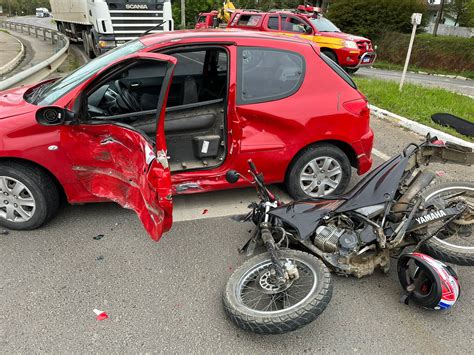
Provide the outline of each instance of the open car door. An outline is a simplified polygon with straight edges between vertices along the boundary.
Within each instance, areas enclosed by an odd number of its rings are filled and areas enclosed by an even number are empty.
[[[164,132],[164,120],[166,101],[176,60],[169,56],[151,53],[140,53],[125,57],[104,69],[83,86],[86,93],[91,80],[93,85],[111,73],[119,71],[121,67],[140,61],[153,61],[157,63],[157,70],[163,70],[163,79],[158,98],[158,105],[156,113],[157,122],[156,141],[154,142],[142,132],[122,122],[92,119],[84,120],[88,115],[84,114],[84,102],[82,102],[78,122],[61,126],[61,145],[71,162],[73,172],[86,190],[95,196],[116,202],[125,208],[133,209],[154,241],[158,241],[164,232],[170,229],[172,222],[172,209],[171,178],[166,153],[166,142]],[[85,100],[83,96],[76,100]],[[87,111],[87,100],[85,107]]]

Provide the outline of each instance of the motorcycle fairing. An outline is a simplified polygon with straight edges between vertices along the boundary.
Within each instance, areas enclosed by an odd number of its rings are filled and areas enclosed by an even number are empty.
[[[277,217],[297,230],[300,238],[304,240],[308,238],[314,231],[319,224],[320,219],[325,215],[335,210],[345,201],[336,199],[332,200],[328,199],[306,199],[308,200],[295,201],[277,208],[270,211],[269,214]]]
[[[277,208],[270,211],[269,214],[279,218],[284,222],[290,225],[298,231],[300,239],[304,240],[310,237],[319,224],[322,217],[330,212],[346,212],[369,206],[377,205],[393,199],[394,196],[406,167],[408,160],[404,155],[399,155],[390,159],[372,171],[363,179],[350,191],[346,194],[339,197],[310,199],[292,202]]]

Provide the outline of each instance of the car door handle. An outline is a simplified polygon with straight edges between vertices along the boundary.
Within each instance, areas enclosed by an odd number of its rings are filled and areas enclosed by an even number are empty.
[[[141,84],[141,82],[135,82],[131,84],[130,87],[135,88],[139,87]]]

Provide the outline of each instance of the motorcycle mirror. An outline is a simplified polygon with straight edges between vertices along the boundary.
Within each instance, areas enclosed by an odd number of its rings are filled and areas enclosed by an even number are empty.
[[[36,119],[39,124],[46,126],[51,126],[64,124],[67,121],[72,121],[74,117],[74,113],[66,109],[60,107],[52,106],[47,106],[41,108],[37,110],[36,115]]]
[[[240,175],[237,171],[233,170],[229,170],[226,174],[226,178],[227,182],[231,183],[231,184],[235,183],[239,180],[240,176]]]

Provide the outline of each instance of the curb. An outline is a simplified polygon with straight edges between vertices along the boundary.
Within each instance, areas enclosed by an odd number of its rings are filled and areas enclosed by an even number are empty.
[[[4,75],[12,71],[22,60],[25,55],[25,47],[23,43],[17,38],[9,33],[6,34],[13,38],[20,44],[20,53],[19,53],[10,61],[4,65],[0,67],[0,75]]]
[[[444,141],[448,141],[474,149],[474,143],[469,142],[436,129],[408,119],[386,110],[380,108],[373,105],[369,105],[371,112],[377,117],[381,119],[387,119],[392,122],[398,125],[408,129],[420,135],[426,136],[429,132],[432,136],[436,136],[440,139]]]

